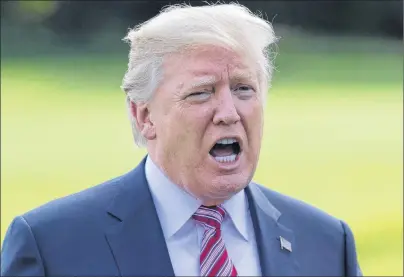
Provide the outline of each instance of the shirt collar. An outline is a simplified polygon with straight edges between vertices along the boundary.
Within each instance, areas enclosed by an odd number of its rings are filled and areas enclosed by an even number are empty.
[[[146,177],[161,224],[165,238],[168,239],[174,235],[192,216],[200,206],[202,202],[188,193],[172,182],[152,160],[148,154],[146,159],[145,170]],[[244,190],[242,190],[231,198],[223,203],[223,206],[227,212],[239,233],[243,236],[245,240],[248,240],[247,224],[248,212],[248,205]]]
[[[247,220],[249,215],[248,202],[244,190],[242,190],[223,203],[223,206],[227,212],[236,228],[246,241],[250,238],[248,237]]]

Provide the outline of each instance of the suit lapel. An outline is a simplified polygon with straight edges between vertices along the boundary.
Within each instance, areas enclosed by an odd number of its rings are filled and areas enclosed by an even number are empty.
[[[294,235],[292,231],[280,224],[278,220],[281,214],[269,201],[257,185],[252,183],[246,188],[246,193],[248,198],[250,211],[254,227],[262,274],[264,276],[298,276],[298,265],[295,259],[295,255],[293,249],[295,245]],[[287,249],[288,247],[282,249],[280,237],[287,244],[289,241],[291,245],[291,252]]]
[[[114,222],[110,228],[106,233],[106,237],[120,272],[121,276],[174,276],[174,274],[165,240],[144,172],[145,158],[140,165],[131,172],[118,179],[116,185],[122,187],[117,194],[108,210],[109,215],[114,218]]]

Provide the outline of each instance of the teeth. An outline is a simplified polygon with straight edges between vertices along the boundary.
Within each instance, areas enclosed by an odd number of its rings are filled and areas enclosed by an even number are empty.
[[[217,144],[231,144],[237,142],[235,139],[229,138],[225,138],[223,139],[219,139],[221,140],[217,141]]]
[[[237,156],[236,154],[231,154],[233,155],[218,157],[220,156],[214,157],[216,161],[223,163],[229,162],[233,162],[235,161]]]

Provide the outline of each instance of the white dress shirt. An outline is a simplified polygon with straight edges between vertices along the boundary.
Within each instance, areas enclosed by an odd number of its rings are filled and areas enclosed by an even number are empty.
[[[148,155],[145,167],[145,172],[152,196],[165,238],[174,272],[176,276],[200,276],[199,262],[200,252],[200,246],[204,230],[202,226],[198,225],[191,217],[197,210],[201,204],[200,200],[196,199],[169,180],[165,175],[155,164]],[[222,236],[225,243],[228,254],[237,270],[239,276],[261,276],[260,264],[256,244],[253,226],[249,211],[247,199],[243,190],[222,204],[229,216],[226,216],[222,224]]]

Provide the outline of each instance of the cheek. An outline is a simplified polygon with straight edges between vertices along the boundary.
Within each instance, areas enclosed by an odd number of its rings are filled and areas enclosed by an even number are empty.
[[[255,109],[255,114],[251,117],[255,118],[254,123],[254,132],[256,132],[256,135],[258,142],[256,143],[261,144],[261,141],[263,133],[264,118],[264,114],[261,106]]]
[[[258,103],[259,104],[250,105],[243,110],[243,117],[245,122],[244,122],[248,138],[248,140],[250,147],[256,148],[260,146],[263,130],[263,120],[264,116],[262,108],[262,106]]]
[[[248,121],[252,121],[257,123],[261,123],[263,118],[263,108],[260,101],[257,99],[251,99],[247,101],[243,101],[240,106],[240,109],[243,115]]]
[[[212,122],[213,115],[213,109],[209,104],[205,105],[206,104],[202,104],[200,105],[196,105],[185,110],[182,115],[182,124],[187,127],[187,129],[198,132],[204,131],[207,125]]]
[[[186,156],[190,153],[186,153],[186,149],[193,149],[195,148],[200,149],[203,137],[209,122],[209,116],[208,118],[209,111],[206,109],[197,108],[199,109],[189,107],[189,108],[181,110],[174,114],[170,120],[170,124],[166,125],[171,127],[165,130],[166,132],[170,132],[171,140],[180,147],[181,147],[181,151],[185,152]]]

